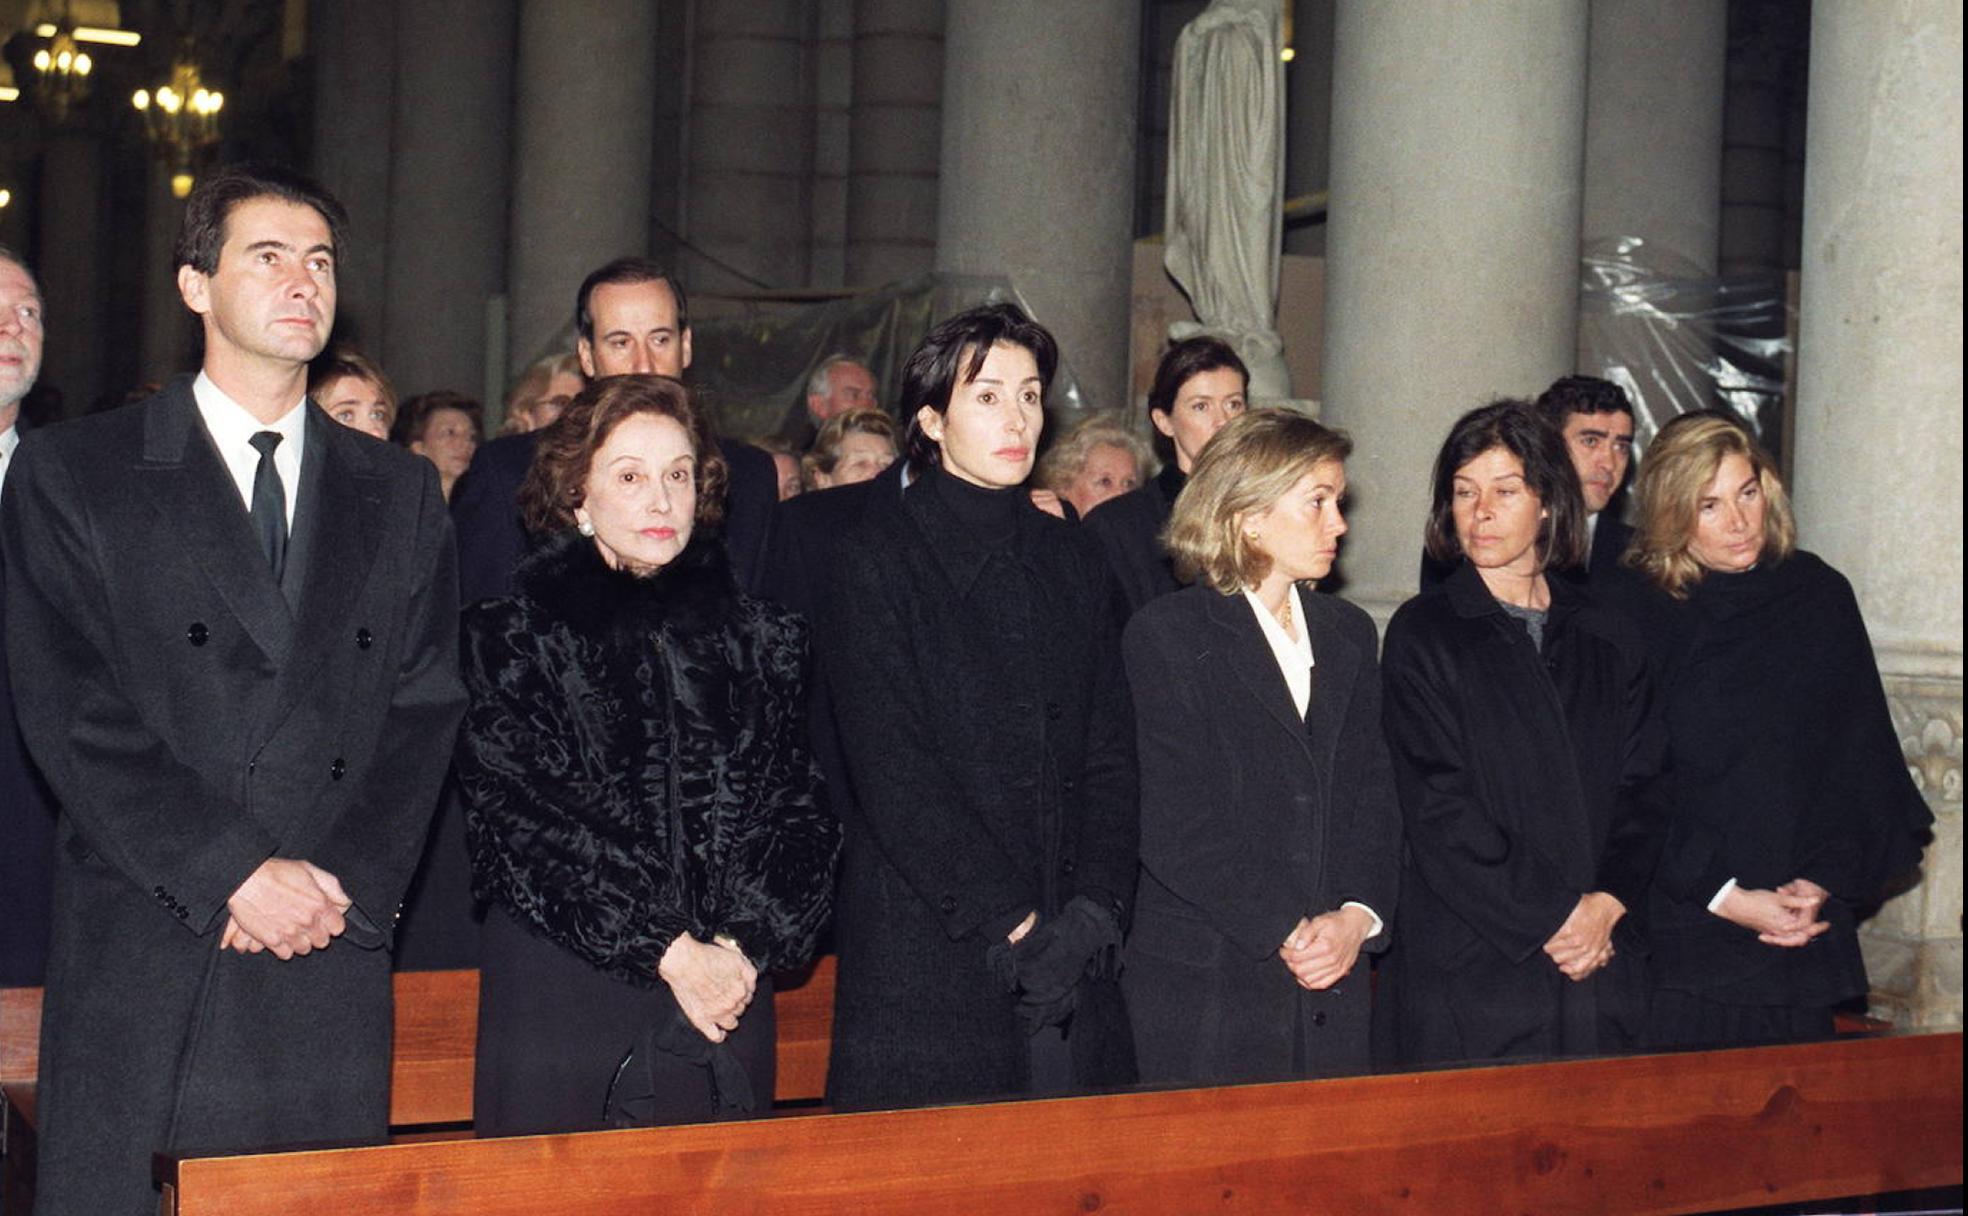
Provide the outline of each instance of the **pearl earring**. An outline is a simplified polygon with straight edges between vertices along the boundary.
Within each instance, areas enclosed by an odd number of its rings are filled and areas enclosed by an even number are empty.
[[[595,528],[591,521],[585,518],[582,518],[577,521],[577,531],[584,537],[592,538],[595,534]]]

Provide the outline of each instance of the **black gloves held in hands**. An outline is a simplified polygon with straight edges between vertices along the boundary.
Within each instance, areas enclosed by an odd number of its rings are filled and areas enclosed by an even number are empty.
[[[1085,896],[1075,896],[1054,916],[1041,921],[1015,945],[1000,937],[987,951],[987,962],[1008,992],[1019,994],[1019,1016],[1028,1034],[1067,1021],[1075,1007],[1075,989],[1080,979],[1087,975],[1110,976],[1116,972],[1122,935],[1117,909]]]

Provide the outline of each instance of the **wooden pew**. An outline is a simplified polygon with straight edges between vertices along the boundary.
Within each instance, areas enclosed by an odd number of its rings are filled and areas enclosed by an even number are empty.
[[[392,1139],[408,1142],[467,1137],[471,1120],[478,992],[477,971],[405,972],[395,976],[395,1019],[391,1106]],[[38,989],[0,989],[0,1200],[0,1213],[26,1212],[34,1190],[34,1123],[42,992]],[[775,1099],[782,1104],[813,1105],[823,1099],[832,1019],[834,960],[826,956],[800,976],[782,977],[774,995],[778,1034]]]
[[[391,1124],[402,1129],[471,1122],[478,989],[477,971],[402,972],[395,977],[395,1018]],[[782,977],[774,998],[778,1031],[776,1100],[785,1103],[817,1101],[823,1097],[832,1018],[834,959],[829,955],[796,977]],[[41,989],[0,989],[0,1084],[17,1115],[31,1125],[37,1072]]]
[[[1962,1043],[1957,1033],[1854,1039],[1820,1044],[1204,1090],[1145,1093],[875,1114],[805,1116],[676,1128],[158,1162],[168,1212],[180,1216],[505,1216],[544,1211],[573,1216],[659,1211],[934,1213],[1075,1211],[1398,1212],[1682,1213],[1958,1184],[1962,1178]]]

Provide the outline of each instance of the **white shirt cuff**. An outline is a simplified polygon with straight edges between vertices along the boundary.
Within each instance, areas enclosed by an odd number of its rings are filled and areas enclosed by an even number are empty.
[[[1342,904],[1342,908],[1349,907],[1358,908],[1367,913],[1372,921],[1372,928],[1366,937],[1371,938],[1379,935],[1385,926],[1383,920],[1369,905],[1356,901],[1346,901]]]
[[[1730,893],[1737,889],[1738,884],[1737,879],[1731,878],[1722,885],[1707,904],[1707,910],[1711,913],[1719,914],[1719,908]]]

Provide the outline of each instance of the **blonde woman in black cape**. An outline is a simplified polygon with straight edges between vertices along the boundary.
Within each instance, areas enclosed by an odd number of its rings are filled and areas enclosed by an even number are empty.
[[[1204,1084],[1363,1072],[1369,1065],[1369,986],[1363,954],[1383,950],[1397,891],[1399,812],[1381,728],[1375,628],[1362,610],[1312,589],[1331,570],[1346,526],[1342,512],[1348,439],[1291,410],[1266,409],[1234,419],[1204,449],[1171,516],[1166,540],[1178,568],[1196,584],[1145,604],[1125,631],[1123,649],[1135,706],[1142,792],[1141,875],[1124,979],[1143,1081]]]
[[[1833,1007],[1869,990],[1854,922],[1894,878],[1917,862],[1932,816],[1909,776],[1855,595],[1843,575],[1799,548],[1787,498],[1772,461],[1738,419],[1708,410],[1676,418],[1655,439],[1639,484],[1639,527],[1626,559],[1649,583],[1633,605],[1662,670],[1660,697],[1672,755],[1672,830],[1648,900],[1655,987],[1646,1038],[1650,1047],[1732,1046],[1823,1038],[1833,1033]]]

